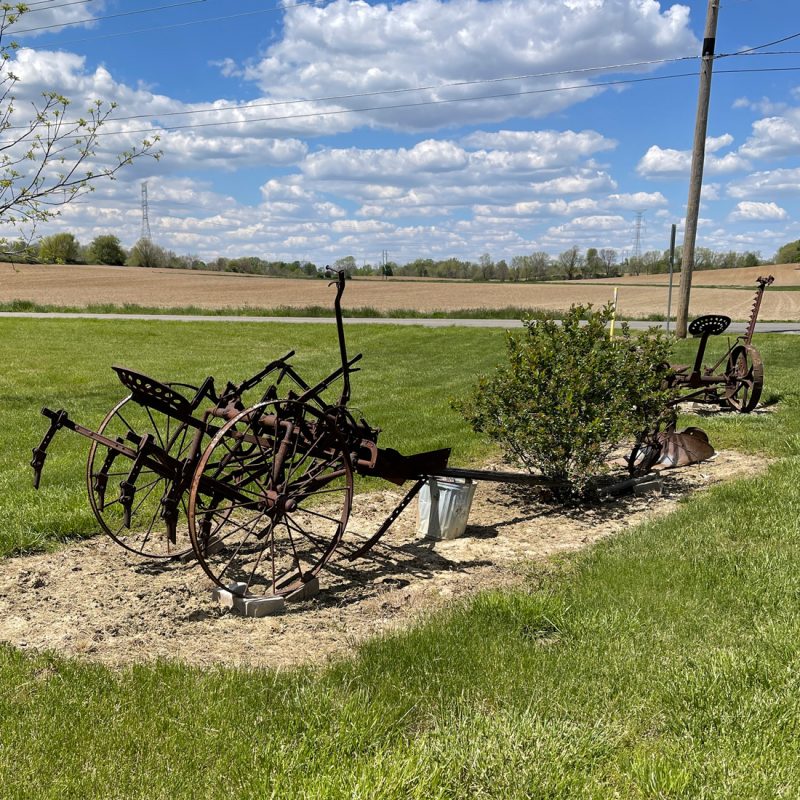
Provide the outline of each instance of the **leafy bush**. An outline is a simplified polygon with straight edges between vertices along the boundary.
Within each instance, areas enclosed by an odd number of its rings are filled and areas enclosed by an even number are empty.
[[[779,249],[774,258],[775,264],[781,264],[796,263],[800,262],[800,240],[797,240],[784,245]]]
[[[126,258],[126,254],[121,245],[119,238],[114,235],[98,235],[91,243],[88,249],[87,255],[88,263],[110,265],[124,265]]]
[[[80,248],[79,242],[72,233],[58,233],[42,238],[39,245],[39,259],[45,263],[64,264],[75,263],[79,260]]]
[[[525,332],[507,334],[507,361],[491,376],[480,378],[470,397],[456,405],[475,430],[498,442],[507,456],[531,472],[537,471],[554,480],[567,482],[573,494],[585,492],[591,479],[606,470],[605,461],[616,446],[655,424],[670,394],[664,380],[669,372],[670,340],[655,328],[635,337],[624,322],[612,340],[606,327],[613,313],[610,306],[594,312],[590,306],[573,306],[560,324],[552,318],[524,320]]]

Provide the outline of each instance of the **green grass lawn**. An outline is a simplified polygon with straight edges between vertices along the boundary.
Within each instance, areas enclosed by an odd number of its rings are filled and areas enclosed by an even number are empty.
[[[800,354],[796,337],[763,336],[757,341],[767,364],[767,398],[780,401],[776,414],[702,420],[715,445],[779,457],[767,473],[713,488],[682,503],[677,512],[554,564],[529,566],[529,592],[483,594],[412,631],[371,642],[354,659],[323,669],[283,672],[192,668],[170,663],[113,670],[0,647],[0,798],[484,798],[793,798],[800,795],[800,522],[800,399],[797,382]],[[241,377],[283,350],[297,346],[304,371],[320,377],[336,357],[330,329],[292,326],[237,326],[1,320],[0,495],[4,551],[51,546],[54,538],[89,533],[93,525],[81,505],[81,440],[63,433],[45,470],[43,496],[27,489],[29,448],[43,428],[39,405],[65,406],[94,424],[119,393],[107,364],[120,361],[165,379],[196,380],[207,373]],[[447,403],[501,355],[502,335],[484,330],[353,329],[350,348],[365,351],[364,371],[356,376],[354,399],[373,423],[384,426],[384,443],[408,451],[455,443],[457,461],[470,461],[489,451],[466,430]],[[693,347],[684,343],[676,359],[686,362]]]

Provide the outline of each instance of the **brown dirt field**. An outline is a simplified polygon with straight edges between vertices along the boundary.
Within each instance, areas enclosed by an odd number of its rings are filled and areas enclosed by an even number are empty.
[[[82,307],[94,303],[133,304],[157,307],[183,307],[192,305],[210,309],[294,307],[314,305],[331,306],[333,296],[325,281],[269,278],[231,274],[119,267],[0,264],[0,303],[26,299],[40,304]],[[613,286],[620,285],[619,306],[621,317],[633,318],[666,311],[664,276],[641,276],[597,283],[551,284],[484,284],[446,282],[353,280],[348,286],[344,305],[352,308],[370,306],[380,310],[413,309],[424,312],[482,307],[501,308],[509,306],[563,310],[578,302],[602,305],[612,299]],[[753,294],[738,290],[698,288],[711,277],[698,271],[692,296],[691,316],[720,312],[740,321],[748,318]],[[766,292],[760,318],[764,320],[800,321],[800,292]],[[799,275],[790,264],[790,268],[764,268],[712,272],[713,283],[733,283],[735,273],[778,273],[775,279],[787,285]],[[746,276],[741,278],[746,287],[755,283]],[[652,281],[653,286],[627,285]]]
[[[196,665],[221,664],[279,668],[318,663],[350,654],[361,641],[411,625],[438,608],[485,589],[526,585],[526,577],[552,555],[582,548],[674,509],[682,497],[735,475],[750,474],[767,466],[764,459],[723,451],[712,461],[663,473],[663,493],[620,498],[573,510],[542,503],[533,491],[500,484],[479,483],[465,537],[450,541],[434,542],[417,538],[413,508],[406,511],[371,554],[352,563],[334,559],[321,573],[321,591],[315,598],[289,605],[282,615],[251,620],[221,608],[211,600],[211,584],[196,564],[153,565],[127,553],[105,536],[70,545],[55,553],[13,558],[0,561],[0,639],[22,649],[47,650],[112,666],[157,659],[179,660]],[[402,495],[396,490],[357,496],[341,553],[345,554],[375,531]]]
[[[738,286],[755,289],[756,279],[761,276],[773,275],[777,286],[800,286],[800,264],[781,264],[754,267],[718,270],[706,270],[693,272],[692,286]],[[623,286],[628,283],[641,284],[667,285],[669,276],[665,274],[653,275],[626,276],[622,278],[602,279],[599,283]]]

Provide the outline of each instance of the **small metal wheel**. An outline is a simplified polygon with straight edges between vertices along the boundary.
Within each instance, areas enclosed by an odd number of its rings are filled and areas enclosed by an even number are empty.
[[[104,444],[93,441],[89,451],[86,474],[89,500],[92,509],[103,530],[119,545],[140,556],[156,559],[178,558],[192,551],[188,534],[185,500],[180,498],[176,507],[177,517],[172,537],[168,525],[162,518],[162,500],[173,481],[144,466],[132,482],[134,490],[127,512],[121,499],[121,484],[128,480],[133,462]],[[140,437],[149,434],[154,445],[177,459],[185,457],[191,445],[195,429],[167,415],[135,402],[130,395],[114,405],[101,423],[97,432],[134,450]],[[172,383],[169,388],[195,394],[197,389],[189,385]]]
[[[352,502],[353,482],[351,460],[333,419],[312,405],[291,400],[275,400],[257,404],[226,423],[207,446],[195,470],[188,501],[189,530],[196,557],[208,576],[218,585],[240,596],[288,595],[315,576],[337,548],[346,527]]]
[[[757,405],[763,389],[763,362],[757,349],[751,345],[741,344],[735,346],[730,353],[726,370],[726,387],[724,402],[732,409],[741,413],[747,413],[753,410]]]

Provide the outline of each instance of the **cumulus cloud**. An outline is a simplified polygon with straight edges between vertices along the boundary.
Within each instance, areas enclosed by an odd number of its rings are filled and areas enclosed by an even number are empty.
[[[727,193],[734,198],[758,198],[777,194],[786,195],[797,195],[800,184],[800,168],[781,168],[777,169],[755,172],[740,180],[728,185]]]
[[[784,220],[788,218],[787,211],[773,202],[740,201],[728,217],[732,221],[753,221],[776,220]]]
[[[755,159],[780,158],[800,154],[800,109],[794,109],[787,112],[785,116],[772,116],[761,119],[753,123],[751,135],[740,149],[744,156]]]
[[[501,0],[492,3],[475,0],[413,0],[395,5],[366,3],[360,0],[337,0],[323,7],[303,5],[286,15],[283,35],[260,60],[235,67],[228,58],[221,67],[225,74],[239,74],[256,83],[266,96],[277,100],[313,98],[338,97],[334,105],[351,114],[345,124],[418,130],[518,117],[543,117],[603,91],[592,87],[590,75],[564,75],[473,85],[470,81],[597,67],[603,63],[623,63],[696,53],[697,42],[690,29],[688,6],[676,4],[662,10],[657,0],[606,0],[599,2],[564,0]],[[344,94],[393,92],[385,96],[346,98]],[[487,53],[491,53],[492,75],[487,75]],[[429,101],[457,101],[431,106]],[[418,92],[416,87],[437,87]],[[565,87],[582,87],[575,92]]]
[[[638,163],[636,169],[638,174],[647,178],[684,177],[690,173],[692,155],[690,150],[680,150],[652,145]],[[731,152],[724,155],[714,155],[719,150],[730,145],[734,141],[732,136],[726,134],[719,137],[709,137],[706,142],[706,154],[704,162],[704,173],[711,175],[720,175],[749,169],[749,161],[738,152]]]

